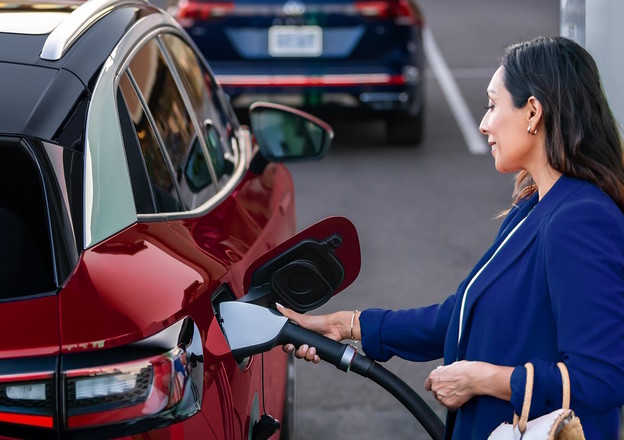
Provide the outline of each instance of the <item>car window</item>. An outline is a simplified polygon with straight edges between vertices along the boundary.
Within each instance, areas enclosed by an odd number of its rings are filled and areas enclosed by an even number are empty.
[[[232,130],[228,115],[221,102],[219,91],[213,77],[192,48],[183,40],[177,36],[170,34],[166,34],[161,36],[163,42],[167,48],[175,64],[194,111],[201,123],[203,135],[207,142],[208,154],[219,184],[223,184],[230,176],[233,169],[231,142],[230,137]]]
[[[149,121],[134,87],[127,73],[121,76],[119,87],[122,94],[131,119],[133,123],[151,186],[151,194],[142,196],[140,191],[141,181],[136,171],[137,165],[132,164],[131,144],[134,140],[125,135],[126,151],[129,162],[133,187],[133,192],[138,213],[143,214],[154,213],[153,207],[155,202],[157,211],[162,212],[180,211],[182,207],[171,174],[159,145],[156,135]],[[146,200],[146,197],[153,197],[153,200]]]
[[[167,64],[164,56],[155,40],[151,40],[139,50],[129,65],[129,78],[134,79],[134,84],[141,94],[136,97],[147,109],[143,127],[137,127],[137,133],[143,148],[145,160],[154,189],[154,195],[160,212],[168,212],[194,209],[202,204],[217,192],[212,179],[200,189],[190,179],[188,162],[192,159],[196,170],[202,167],[209,172],[203,149],[192,148],[198,139],[191,116],[172,73]],[[179,199],[182,205],[176,207],[169,198]],[[157,154],[160,147],[167,153],[162,156]]]
[[[2,188],[0,195],[0,262],[2,269],[0,273],[0,300],[2,300],[51,291],[55,290],[52,254],[46,201],[41,173],[34,159],[23,144],[14,140],[0,140],[0,184]]]

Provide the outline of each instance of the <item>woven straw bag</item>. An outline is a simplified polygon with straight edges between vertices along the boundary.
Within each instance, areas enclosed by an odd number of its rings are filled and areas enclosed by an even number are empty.
[[[585,438],[580,420],[569,407],[570,403],[570,384],[569,375],[565,365],[561,361],[557,365],[561,372],[563,387],[563,397],[562,408],[530,421],[528,419],[533,388],[534,368],[531,363],[525,364],[527,375],[525,393],[521,415],[514,414],[513,424],[506,422],[498,426],[489,436],[489,440],[584,440]]]

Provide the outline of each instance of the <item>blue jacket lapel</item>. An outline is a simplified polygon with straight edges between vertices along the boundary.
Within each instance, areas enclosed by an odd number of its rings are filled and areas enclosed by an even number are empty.
[[[515,233],[499,252],[490,264],[471,286],[464,308],[462,340],[457,348],[456,358],[463,358],[465,354],[465,332],[471,316],[474,306],[486,289],[523,254],[527,247],[531,246],[542,222],[563,202],[578,185],[580,181],[562,176],[542,200],[538,203],[538,195],[534,194],[529,200],[517,207],[513,208],[504,222],[494,243],[459,288],[461,292],[449,331],[456,329],[454,333],[456,342],[459,328],[459,311],[461,302],[466,286],[479,270],[492,256],[507,236],[520,221],[526,217],[526,221]]]

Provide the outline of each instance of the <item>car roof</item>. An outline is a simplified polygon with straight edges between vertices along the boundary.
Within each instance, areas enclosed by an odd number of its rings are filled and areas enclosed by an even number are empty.
[[[157,11],[154,7],[142,0],[91,0],[87,2],[49,1],[3,3],[0,7],[0,78],[0,94],[2,101],[0,108],[0,133],[7,133],[30,136],[43,139],[54,139],[62,125],[80,100],[92,91],[100,71],[109,55],[131,24],[138,19],[139,10],[143,12]]]

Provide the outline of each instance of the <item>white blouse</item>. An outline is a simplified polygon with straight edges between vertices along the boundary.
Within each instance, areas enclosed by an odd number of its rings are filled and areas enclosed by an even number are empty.
[[[524,217],[514,228],[506,237],[494,253],[490,258],[480,269],[471,280],[468,284],[465,290],[462,300],[460,312],[459,328],[458,337],[458,345],[461,339],[463,327],[463,321],[466,298],[468,296],[469,290],[473,283],[493,259],[505,244],[522,224],[523,224],[527,217]]]

